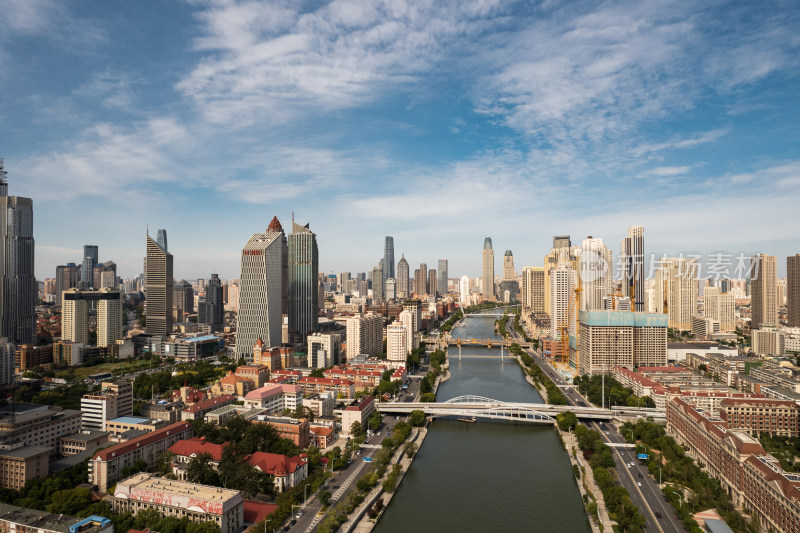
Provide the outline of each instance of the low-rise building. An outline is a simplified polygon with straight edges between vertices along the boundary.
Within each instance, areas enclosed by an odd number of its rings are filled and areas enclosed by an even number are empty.
[[[221,461],[224,450],[228,443],[216,444],[209,442],[203,437],[192,437],[194,438],[178,441],[167,449],[174,454],[172,473],[180,480],[185,481],[187,478],[187,467],[189,462],[194,458],[207,453],[211,458],[210,463],[213,468],[217,469]]]
[[[315,417],[328,417],[333,416],[333,410],[336,404],[336,396],[331,392],[326,392],[324,393],[314,394],[310,396],[303,398],[302,402],[303,406],[311,410]]]
[[[334,429],[330,427],[319,425],[311,425],[309,428],[312,440],[312,444],[322,451],[332,445],[334,441],[335,435]]]
[[[270,368],[266,365],[243,365],[236,368],[235,374],[240,377],[249,379],[253,381],[255,385],[255,388],[259,388],[265,385],[270,380]]]
[[[345,434],[351,434],[351,429],[354,422],[359,422],[364,427],[366,427],[366,422],[373,411],[375,411],[375,402],[373,396],[362,396],[353,403],[342,410],[342,432]]]
[[[224,395],[231,395],[239,397],[244,397],[247,393],[256,388],[256,384],[251,378],[242,376],[229,371],[227,375],[214,383],[210,389],[212,398]]]
[[[106,431],[101,431],[83,430],[75,434],[61,437],[58,440],[58,453],[63,457],[70,456],[85,452],[92,452],[102,445],[108,443],[109,433]]]
[[[258,416],[266,413],[266,409],[255,408],[251,408],[234,404],[231,404],[207,413],[205,417],[205,422],[214,423],[218,425],[223,425],[236,416],[240,416],[246,420],[253,420]]]
[[[270,413],[281,412],[285,409],[295,410],[298,404],[302,404],[303,391],[303,387],[299,385],[281,384],[269,384],[251,392],[246,395],[243,402],[245,407],[263,409]]]
[[[89,479],[101,492],[105,492],[109,486],[120,478],[120,473],[125,467],[132,466],[137,460],[143,460],[149,465],[154,465],[158,459],[158,456],[178,441],[188,439],[193,436],[193,430],[191,424],[185,420],[167,426],[158,430],[141,435],[111,447],[96,452],[89,462]]]
[[[382,370],[373,370],[359,369],[348,366],[340,366],[338,367],[333,367],[324,371],[324,376],[328,378],[348,380],[353,382],[356,389],[361,390],[361,389],[377,387],[380,383],[383,372]]]
[[[326,392],[331,392],[343,398],[353,398],[355,395],[355,386],[353,382],[345,379],[323,378],[307,376],[299,379],[297,384],[303,387],[304,394],[308,395]]]
[[[36,478],[45,478],[49,473],[49,460],[53,449],[45,446],[29,446],[18,443],[13,445],[5,445],[0,448],[0,487],[21,490],[27,481]]]
[[[789,401],[770,399],[726,399],[721,401],[720,408],[720,416],[732,431],[744,431],[757,437],[762,432],[768,433],[772,436],[796,437],[800,436],[800,430],[798,422],[800,421],[800,407],[793,401]]]
[[[220,529],[220,533],[236,533],[244,526],[243,499],[240,492],[232,490],[174,480],[163,479],[149,473],[140,473],[117,483],[112,504],[115,513],[131,512],[134,516],[146,509],[153,509],[162,517],[172,516],[179,519],[186,518],[191,522],[215,522]]]
[[[306,449],[309,445],[310,440],[309,429],[309,423],[307,419],[298,419],[287,417],[272,417],[260,415],[253,419],[253,423],[267,424],[275,428],[280,437],[290,440],[297,446],[302,449]]]
[[[52,450],[54,454],[57,449],[57,441],[62,436],[74,434],[81,430],[81,411],[64,409],[58,407],[27,404],[14,404],[13,416],[10,406],[0,407],[0,444],[11,444],[22,443],[28,446],[43,446]]]
[[[195,403],[181,412],[181,420],[203,420],[208,412],[215,410],[223,406],[228,405],[236,401],[237,397],[232,395],[223,395],[218,397],[205,400]]]
[[[11,533],[113,533],[114,529],[111,521],[107,518],[94,515],[87,518],[81,518],[66,516],[62,514],[52,514],[37,510],[20,507],[0,502],[0,531]]]
[[[186,405],[180,400],[158,400],[145,403],[141,409],[141,416],[153,420],[164,420],[170,423],[173,423],[180,420],[180,412],[185,409]]]
[[[299,484],[307,477],[308,471],[307,457],[303,454],[294,457],[290,457],[282,455],[262,452],[256,452],[248,457],[247,461],[261,471],[273,476],[274,489],[278,492],[282,492]]]
[[[170,425],[166,420],[150,419],[141,417],[125,416],[106,421],[105,425],[107,432],[115,435],[119,435],[131,430],[137,430],[150,432]]]

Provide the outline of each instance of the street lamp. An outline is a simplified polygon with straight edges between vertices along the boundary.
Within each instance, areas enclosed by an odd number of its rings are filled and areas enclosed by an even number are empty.
[[[661,486],[662,480],[661,482],[662,478],[661,476],[662,474],[662,469],[659,465],[657,468],[659,469],[659,487]]]
[[[306,484],[304,490],[304,505],[307,501],[307,490],[310,486],[310,484]]]
[[[679,496],[681,502],[680,506],[682,507],[683,503],[683,495],[681,493],[675,492],[673,490],[672,494],[675,494]]]
[[[634,435],[634,433],[632,429],[630,429],[628,430],[631,436],[631,441],[634,442],[635,442]]]

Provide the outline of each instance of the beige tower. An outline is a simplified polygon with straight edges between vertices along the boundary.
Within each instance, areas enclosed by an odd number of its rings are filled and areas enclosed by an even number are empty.
[[[514,281],[515,277],[514,261],[512,252],[511,250],[507,250],[504,255],[503,262],[503,281]]]
[[[482,253],[482,292],[485,299],[490,300],[495,300],[494,281],[494,255],[492,247],[492,239],[486,236]]]
[[[719,321],[721,331],[732,332],[735,330],[735,298],[733,293],[722,293],[720,287],[706,287],[704,291],[704,314],[706,318],[711,318]]]
[[[167,335],[172,332],[173,318],[173,291],[174,287],[173,270],[173,256],[157,242],[151,238],[148,233],[146,238],[147,250],[147,266],[145,274],[146,282],[146,334],[151,335]]]
[[[789,327],[800,327],[800,254],[787,257],[787,294],[788,324]]]
[[[655,272],[655,288],[657,312],[668,314],[669,327],[683,331],[692,330],[692,318],[697,312],[698,285],[697,280],[698,271],[697,260],[693,258],[679,257],[681,258],[661,258]]]
[[[751,295],[751,328],[756,329],[765,326],[774,327],[778,325],[777,299],[777,284],[776,257],[759,254],[753,257],[751,274],[752,278]]]
[[[527,309],[536,314],[541,314],[545,313],[545,273],[543,267],[524,267],[522,274],[522,283],[521,296],[523,308]]]

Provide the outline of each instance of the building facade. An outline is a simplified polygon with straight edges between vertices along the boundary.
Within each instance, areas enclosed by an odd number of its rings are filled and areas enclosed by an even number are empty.
[[[319,257],[316,236],[309,228],[309,224],[300,225],[292,221],[292,232],[288,237],[288,325],[289,343],[294,344],[304,344],[308,335],[318,329],[318,320],[319,298],[318,284],[319,270],[318,265]]]
[[[486,237],[484,241],[484,245],[482,253],[482,292],[486,300],[495,300],[494,281],[494,256],[491,237]]]
[[[163,248],[147,234],[146,238],[147,252],[147,266],[145,274],[146,282],[146,334],[166,336],[172,332],[173,320],[174,287],[173,270],[173,256]]]
[[[600,373],[609,373],[617,366],[632,369],[639,367],[662,367],[667,365],[667,320],[665,315],[614,311],[580,311],[579,351],[578,361],[573,362],[580,373],[592,375]]]
[[[758,254],[752,258],[751,281],[751,329],[756,329],[764,326],[775,327],[779,326],[778,317],[776,257],[762,254]]]

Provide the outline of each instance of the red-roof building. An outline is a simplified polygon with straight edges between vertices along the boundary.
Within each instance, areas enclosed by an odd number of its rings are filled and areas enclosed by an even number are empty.
[[[322,426],[310,426],[309,430],[313,437],[313,445],[322,450],[332,445],[334,441],[334,432],[333,428]]]
[[[324,392],[332,392],[337,395],[341,394],[343,398],[353,398],[355,395],[355,386],[352,381],[344,379],[322,378],[308,376],[299,379],[297,383],[303,387],[304,394],[314,394]]]
[[[188,463],[191,458],[208,453],[215,462],[220,462],[222,458],[222,454],[227,443],[220,444],[216,444],[206,441],[205,437],[193,437],[193,438],[179,441],[172,445],[169,449],[175,456],[176,461],[181,462]]]
[[[132,465],[139,460],[144,460],[150,467],[156,463],[158,456],[178,441],[189,439],[193,436],[193,430],[190,422],[182,421],[134,438],[114,446],[96,452],[89,462],[89,480],[98,487],[101,492],[105,492],[108,486],[118,480],[122,469]]]
[[[722,400],[720,404],[720,416],[728,425],[731,429],[743,431],[756,436],[762,432],[768,433],[772,436],[776,435],[788,437],[796,437],[800,436],[798,425],[800,418],[800,408],[795,402],[782,400],[749,398],[728,398]]]
[[[282,492],[295,486],[307,478],[308,470],[307,457],[303,454],[291,458],[284,455],[261,452],[256,452],[248,457],[247,461],[261,471],[274,476],[274,486],[276,491]]]
[[[256,524],[262,522],[271,514],[278,509],[279,505],[251,500],[244,500],[243,504],[244,512],[244,520],[246,524]]]
[[[181,420],[203,420],[207,413],[220,407],[231,404],[233,402],[237,400],[236,396],[230,395],[224,395],[199,402],[181,412]]]

